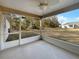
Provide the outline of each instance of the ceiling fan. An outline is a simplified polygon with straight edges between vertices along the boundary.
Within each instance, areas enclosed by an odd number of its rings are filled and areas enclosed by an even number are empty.
[[[39,2],[39,7],[44,10],[46,10],[49,4],[48,0],[39,0],[40,4]],[[60,3],[64,2],[64,0],[59,0]],[[53,1],[54,0],[52,0],[52,1]]]
[[[46,10],[48,6],[48,1],[46,0],[42,0],[41,2],[40,0],[39,6],[42,10]]]

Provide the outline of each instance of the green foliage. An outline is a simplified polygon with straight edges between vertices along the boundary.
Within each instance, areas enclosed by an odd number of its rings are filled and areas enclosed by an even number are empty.
[[[52,17],[52,19],[48,18],[43,20],[43,27],[51,27],[52,28],[59,27],[59,23],[57,18],[56,17]]]
[[[40,21],[38,20],[33,20],[36,22],[33,22],[33,24],[32,28],[35,29],[40,29]]]
[[[12,18],[14,19],[9,18],[8,20],[10,25],[10,32],[14,31],[18,31],[19,29],[19,24],[20,22],[18,18]]]
[[[26,30],[28,27],[30,23],[30,20],[26,18],[21,22],[21,28],[22,30]]]
[[[19,18],[15,18],[11,19],[11,18],[8,20],[10,24],[10,31],[16,31],[17,30],[18,32],[20,23],[21,20],[21,28],[22,30],[33,29],[40,29],[40,21],[38,19],[28,16],[24,17],[21,17],[24,19],[22,20]],[[59,26],[59,24],[58,20],[56,16],[52,17],[52,19],[50,19],[51,17],[44,20],[43,21],[43,27],[49,27],[54,28]]]

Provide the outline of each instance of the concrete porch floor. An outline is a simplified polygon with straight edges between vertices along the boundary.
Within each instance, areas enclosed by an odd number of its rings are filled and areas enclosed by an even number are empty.
[[[41,40],[42,41],[37,41],[30,44],[20,46],[11,48],[5,50],[0,52],[0,59],[79,59],[79,56],[64,50],[64,49],[59,48],[46,42]]]

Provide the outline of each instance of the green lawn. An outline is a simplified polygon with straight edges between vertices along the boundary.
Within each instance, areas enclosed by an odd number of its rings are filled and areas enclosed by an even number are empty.
[[[35,36],[39,34],[37,34],[32,32],[22,32],[21,36],[22,40],[24,38]],[[7,38],[6,42],[11,41],[18,40],[19,38],[19,34],[9,34],[8,38]]]

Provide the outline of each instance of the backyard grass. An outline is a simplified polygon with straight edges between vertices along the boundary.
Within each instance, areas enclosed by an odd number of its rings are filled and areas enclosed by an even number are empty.
[[[47,28],[49,29],[43,29],[46,31],[43,32],[43,36],[44,35],[54,38],[62,40],[76,44],[79,44],[79,30],[78,32],[79,29],[75,30],[77,29],[69,30],[71,29],[64,29],[52,28]],[[74,30],[74,31],[73,32],[73,30]]]
[[[21,37],[22,39],[25,38],[34,36],[39,35],[33,32],[22,32]],[[6,42],[10,41],[19,40],[19,34],[9,34],[8,38],[7,38]]]
[[[60,29],[60,28],[46,28],[42,30],[42,34],[50,37],[66,41],[68,42],[70,42],[75,44],[79,44],[79,32],[78,29],[77,30],[73,29],[73,30],[70,30],[70,29]],[[22,32],[21,37],[23,39],[23,38],[32,37],[33,36],[39,35],[35,33],[39,33],[39,31],[36,31],[36,30],[31,30],[35,32]],[[11,34],[8,37],[6,41],[8,42],[8,41],[18,40],[19,39],[19,34]],[[73,30],[74,30],[74,31]]]

